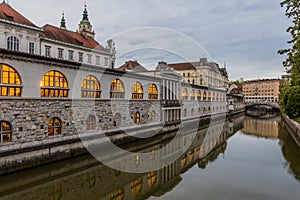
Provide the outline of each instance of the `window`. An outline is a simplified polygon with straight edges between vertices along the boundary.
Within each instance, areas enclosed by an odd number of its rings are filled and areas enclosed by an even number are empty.
[[[206,101],[207,99],[207,94],[205,90],[203,93],[203,100]]]
[[[187,111],[186,107],[183,111],[183,116],[186,117],[187,115]]]
[[[134,123],[139,124],[141,121],[140,117],[140,113],[138,112],[137,111],[134,115]]]
[[[33,42],[29,42],[29,52],[30,54],[34,54],[35,52],[35,44]]]
[[[63,53],[64,49],[60,48],[58,48],[58,57],[59,59],[63,59]]]
[[[110,88],[110,98],[124,98],[125,96],[125,92],[123,83],[118,79],[116,79],[112,81]]]
[[[195,115],[194,108],[192,108],[191,111],[191,116],[194,116]]]
[[[51,46],[45,46],[45,55],[46,57],[50,57],[51,55]]]
[[[0,143],[11,142],[12,134],[12,128],[10,124],[11,123],[9,123],[5,121],[0,121]]]
[[[122,189],[118,189],[114,191],[109,194],[109,200],[123,200],[124,196],[124,190]]]
[[[183,73],[183,77],[185,77],[185,73]]]
[[[136,198],[140,193],[142,189],[142,177],[140,177],[132,181],[130,185],[131,185],[131,194],[133,198]]]
[[[89,54],[86,56],[88,57],[88,61],[86,61],[90,64],[92,64],[92,56],[93,55]]]
[[[103,60],[105,61],[104,64],[105,66],[109,66],[109,60],[110,59],[106,58]]]
[[[114,117],[114,126],[121,126],[121,115],[118,113],[116,113]]]
[[[74,59],[74,51],[70,50],[68,50],[69,56],[69,60],[73,61]]]
[[[61,128],[62,128],[61,124],[61,120],[58,118],[53,118],[49,121],[48,126],[48,136],[60,135],[61,133]]]
[[[100,56],[96,56],[96,65],[100,65]]]
[[[192,162],[194,159],[194,152],[192,151],[189,152],[190,161]]]
[[[155,111],[152,111],[151,114],[151,122],[155,122],[156,120],[156,115]]]
[[[188,98],[188,92],[186,88],[185,87],[182,91],[182,98],[183,100],[187,100]]]
[[[151,99],[158,99],[158,92],[157,88],[155,84],[151,84],[148,91],[148,98]]]
[[[190,98],[191,100],[195,100],[195,92],[193,88],[191,91]]]
[[[4,64],[1,64],[0,67],[0,96],[11,96],[20,97],[21,95],[22,90],[21,81],[20,77],[16,70],[9,66]]]
[[[197,100],[200,101],[201,101],[201,92],[202,91],[198,90],[197,95]]]
[[[78,59],[79,57],[78,61],[80,62],[83,62],[83,53],[81,52],[78,53]]]
[[[18,38],[14,36],[11,36],[7,38],[7,49],[10,50],[15,51],[19,51],[19,47],[20,43],[19,45],[19,40]]]
[[[208,101],[211,101],[211,92],[208,92]]]
[[[148,185],[151,189],[156,183],[157,177],[157,171],[152,171],[154,172],[149,172],[148,174],[148,178],[147,183],[148,181]]]
[[[95,130],[96,128],[96,117],[93,115],[89,115],[86,122],[86,130]]]
[[[87,76],[83,81],[81,88],[81,97],[84,98],[100,98],[101,96],[101,86],[99,82],[96,78],[97,77],[91,76]]]
[[[40,90],[41,96],[42,97],[68,97],[69,87],[68,89],[68,84],[67,80],[64,75],[57,71],[50,71],[44,75],[40,84],[41,88]]]
[[[181,160],[181,163],[182,167],[185,167],[187,163],[187,157],[188,156],[184,155]]]
[[[135,82],[132,88],[132,99],[143,99],[143,90],[142,86],[139,82]]]

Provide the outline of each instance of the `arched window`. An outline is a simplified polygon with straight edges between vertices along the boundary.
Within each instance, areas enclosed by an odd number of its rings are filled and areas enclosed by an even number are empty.
[[[203,101],[206,101],[207,99],[207,94],[205,90],[203,93]]]
[[[186,117],[187,115],[187,109],[185,109],[187,108],[183,109],[183,116]]]
[[[206,114],[206,108],[204,106],[203,110],[203,114]]]
[[[139,111],[138,113],[137,111],[134,115],[134,123],[138,123],[137,124],[141,122],[140,115]]]
[[[188,156],[184,155],[181,160],[181,163],[182,167],[185,167],[187,163],[187,157]]]
[[[101,96],[101,86],[99,82],[96,78],[96,77],[89,75],[83,80],[81,88],[81,97],[84,98],[100,98]]]
[[[15,96],[20,97],[21,95],[22,90],[21,81],[20,77],[17,71],[11,67],[7,65],[3,64],[1,64],[0,69],[0,96]]]
[[[208,92],[208,101],[211,101],[211,92]]]
[[[197,95],[197,100],[200,101],[201,101],[201,90],[198,90]]]
[[[44,75],[40,84],[41,88],[40,90],[41,96],[42,97],[68,97],[69,90],[68,85],[68,83],[66,77],[61,73],[57,71],[53,70],[48,72]]]
[[[10,124],[11,123],[9,123],[5,121],[0,121],[0,143],[11,142],[12,134],[12,128]]]
[[[219,101],[219,93],[217,93],[216,97],[216,101]]]
[[[55,117],[56,118],[52,118],[48,123],[48,136],[59,135],[61,134],[61,127],[62,129],[61,121],[60,119]]]
[[[121,126],[121,115],[118,113],[116,113],[114,117],[114,126]]]
[[[117,79],[116,79],[112,81],[110,88],[110,98],[124,98],[125,96],[125,91],[124,86],[121,80]]]
[[[132,181],[130,185],[131,185],[131,194],[133,198],[136,198],[140,193],[142,189],[142,177],[140,177]]]
[[[216,99],[215,93],[213,91],[212,96],[212,101],[215,101]]]
[[[157,171],[152,171],[154,172],[149,172],[148,174],[148,178],[147,183],[148,181],[148,185],[151,189],[156,183],[157,179]]]
[[[201,108],[198,108],[198,115],[201,115]]]
[[[190,98],[191,100],[195,100],[195,93],[194,89],[192,89],[190,94]]]
[[[199,158],[200,154],[200,148],[199,146],[196,150],[196,157]]]
[[[192,162],[194,159],[194,152],[192,151],[189,152],[190,161]]]
[[[188,92],[186,88],[185,87],[182,91],[182,99],[184,100],[188,100]]]
[[[109,194],[109,200],[123,200],[124,198],[124,189],[118,189],[114,191]]]
[[[211,113],[211,107],[208,107],[208,113]]]
[[[158,93],[157,86],[155,84],[151,84],[148,90],[148,98],[151,99],[158,99]]]
[[[151,122],[155,122],[156,120],[156,115],[155,111],[152,111],[151,114]]]
[[[132,99],[143,99],[143,88],[141,84],[142,83],[136,82],[135,82],[132,88]]]
[[[96,117],[93,115],[89,115],[86,121],[86,130],[95,130],[96,128]]]
[[[191,111],[191,116],[194,116],[195,112],[194,113],[194,108],[192,108]]]
[[[7,39],[7,49],[10,50],[15,51],[19,51],[19,44],[20,46],[19,42],[19,39],[17,37],[13,36],[9,36]]]

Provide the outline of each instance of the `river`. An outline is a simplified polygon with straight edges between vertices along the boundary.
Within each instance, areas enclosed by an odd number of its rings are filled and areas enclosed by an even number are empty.
[[[50,200],[58,200],[69,199],[74,200],[113,199],[117,200],[128,199],[194,199],[201,200],[218,199],[231,200],[235,199],[264,200],[273,199],[296,200],[300,199],[300,149],[291,138],[281,121],[280,117],[265,119],[252,118],[244,116],[239,116],[220,124],[216,123],[200,131],[193,138],[189,135],[184,135],[173,149],[164,153],[170,154],[176,151],[177,146],[184,144],[192,138],[190,145],[184,154],[161,169],[138,174],[119,171],[106,166],[100,163],[90,155],[86,155],[63,161],[46,165],[0,177],[0,200],[12,199],[29,200],[39,199]],[[162,144],[153,144],[153,146],[147,146],[143,150],[147,149],[154,154]],[[141,165],[141,160],[135,159],[136,165]],[[122,163],[128,162],[126,158]]]

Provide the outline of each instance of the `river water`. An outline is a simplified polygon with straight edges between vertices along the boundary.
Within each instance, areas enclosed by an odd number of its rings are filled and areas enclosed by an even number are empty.
[[[275,200],[279,199],[292,200],[300,200],[300,149],[292,139],[281,121],[280,116],[269,119],[261,119],[239,116],[220,125],[214,124],[210,131],[206,128],[197,133],[196,137],[185,136],[181,138],[183,143],[191,137],[193,140],[188,150],[179,158],[163,168],[150,172],[140,174],[123,172],[113,169],[101,164],[90,155],[86,155],[0,177],[0,200],[13,199],[39,199],[52,200],[69,199],[73,200],[113,199],[117,200],[128,199],[189,199],[206,200],[212,199],[237,200],[246,199]],[[162,145],[154,143],[153,147],[146,147],[154,152],[155,147]],[[221,131],[217,133],[221,126]],[[176,151],[176,148],[170,151]]]

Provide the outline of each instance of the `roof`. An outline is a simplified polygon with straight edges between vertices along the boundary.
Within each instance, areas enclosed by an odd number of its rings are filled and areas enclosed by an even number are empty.
[[[29,26],[33,27],[38,28],[38,27],[26,18],[21,14],[14,9],[9,5],[6,3],[1,3],[0,6],[0,18],[9,21],[14,22],[20,24]]]
[[[108,51],[107,49],[106,49],[102,46],[95,40],[91,37],[85,37],[81,34],[67,30],[47,24],[43,27],[44,32],[43,30],[42,36],[49,39],[56,40],[61,42],[68,43],[75,45],[84,47],[97,50]]]
[[[189,62],[185,63],[182,63],[168,64],[168,66],[176,70],[177,71],[192,70],[196,70],[195,66],[191,63]]]
[[[122,71],[126,71],[130,70],[137,71],[146,71],[148,70],[141,65],[141,64],[136,61],[126,61],[125,64],[124,64],[115,70]]]

